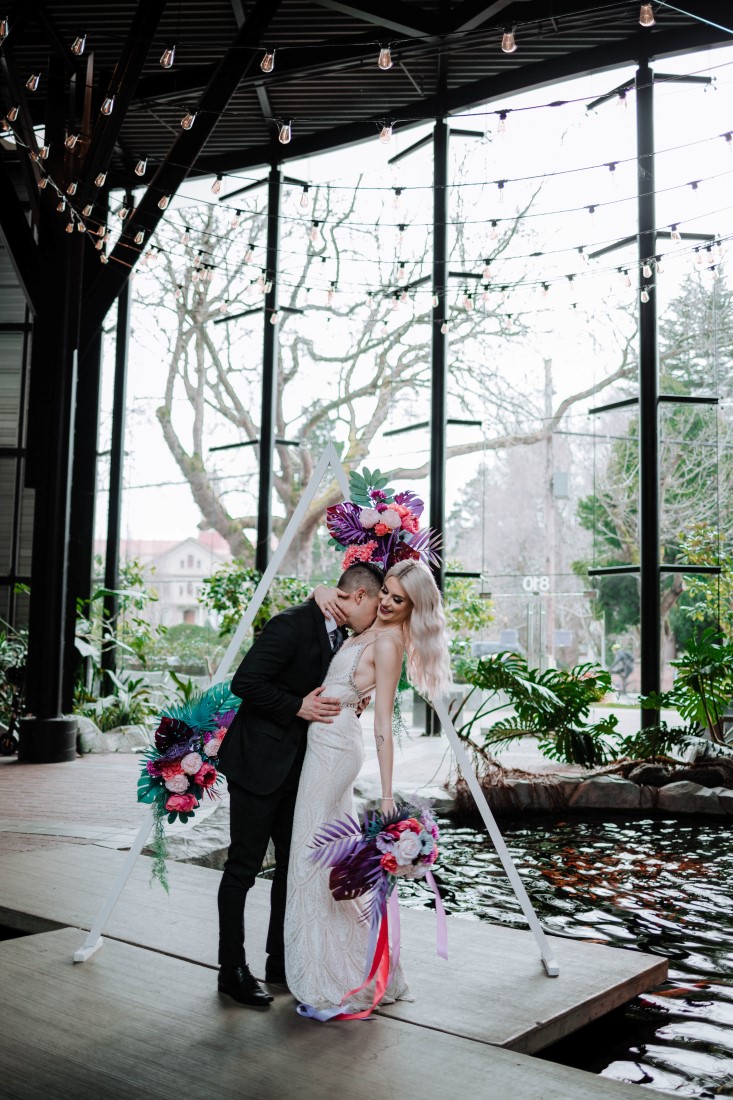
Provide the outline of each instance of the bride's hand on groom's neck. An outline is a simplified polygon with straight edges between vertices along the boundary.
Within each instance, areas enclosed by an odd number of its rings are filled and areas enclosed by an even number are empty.
[[[312,596],[325,617],[330,617],[340,626],[345,624],[347,620],[347,611],[342,601],[348,599],[348,594],[335,587],[329,587],[322,584],[315,587]]]

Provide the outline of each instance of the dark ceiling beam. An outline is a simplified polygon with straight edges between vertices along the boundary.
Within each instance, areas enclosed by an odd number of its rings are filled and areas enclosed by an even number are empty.
[[[107,171],[141,72],[146,62],[150,48],[166,6],[166,0],[139,0],[136,12],[108,89],[102,93],[115,97],[114,109],[108,117],[99,112],[88,148],[81,166],[81,184],[78,201],[81,208],[95,196],[98,190],[94,182],[98,173]]]
[[[570,51],[553,59],[526,66],[516,65],[504,72],[447,91],[443,97],[431,96],[404,104],[393,110],[381,110],[378,117],[410,117],[419,119],[404,129],[411,128],[444,113],[455,113],[523,91],[550,85],[586,72],[596,72],[635,62],[639,53],[639,35],[619,41],[575,52]],[[276,141],[201,159],[196,163],[197,174],[231,173],[269,165],[359,143],[377,135],[376,114],[371,119],[357,121],[301,137],[295,136],[286,147]],[[701,25],[654,33],[652,41],[655,56],[692,51],[728,41],[728,37],[711,27]]]
[[[106,265],[85,300],[81,346],[84,350],[102,324],[107,313],[127,279],[141,251],[133,242],[134,237],[141,229],[148,239],[164,216],[158,202],[163,195],[174,195],[185,180],[244,75],[257,61],[252,49],[258,46],[283,0],[256,0],[244,24],[218,65],[196,108],[198,116],[194,126],[187,131],[181,129],[136,209],[124,224],[124,229]]]
[[[71,76],[77,73],[81,67],[79,59],[72,52],[69,45],[62,36],[54,19],[48,13],[44,4],[38,8],[38,18],[45,32],[47,39],[53,50],[63,63],[68,75]]]
[[[4,157],[0,157],[0,232],[29,307],[36,316],[39,314],[42,297],[41,292],[43,277],[38,247],[34,238],[6,165]]]
[[[246,16],[242,0],[231,0],[231,4],[237,27],[237,29],[241,29],[245,21]]]
[[[409,37],[419,37],[439,33],[438,27],[433,19],[418,7],[400,0],[360,0],[350,3],[345,0],[316,0],[319,6],[346,14],[352,18],[373,24],[380,28]]]
[[[492,3],[488,3],[484,0],[466,0],[455,10],[455,19],[450,28],[450,33],[457,33],[473,31],[497,16],[505,9],[511,5],[512,0],[496,0]]]
[[[269,128],[272,124],[274,114],[271,102],[267,90],[261,81],[255,84],[255,89],[258,101],[263,118]]]

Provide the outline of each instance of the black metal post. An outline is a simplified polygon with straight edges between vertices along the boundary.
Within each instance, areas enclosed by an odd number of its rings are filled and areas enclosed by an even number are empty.
[[[119,553],[121,526],[121,512],[125,438],[127,370],[130,324],[130,281],[123,285],[117,301],[117,315],[113,409],[110,458],[108,509],[104,587],[112,592],[118,589]],[[118,601],[115,595],[106,595],[104,601],[104,617],[106,622],[115,622],[118,611]],[[102,655],[102,666],[104,670],[116,671],[116,647],[104,648]]]
[[[449,129],[445,118],[437,118],[435,124],[433,144],[434,174],[433,235],[433,293],[437,304],[433,306],[432,327],[431,399],[430,420],[430,525],[439,536],[443,538],[445,521],[447,373],[448,273],[448,163]],[[426,734],[437,735],[440,731],[440,722],[431,707],[426,710]],[[439,589],[443,590],[445,566],[441,558],[441,563],[433,567],[433,574]]]
[[[270,171],[268,183],[268,220],[266,273],[265,277],[269,287],[265,295],[261,411],[259,441],[259,478],[257,540],[255,555],[255,568],[264,572],[269,561],[272,524],[271,506],[275,431],[275,418],[278,366],[278,326],[276,320],[278,296],[278,254],[280,230],[281,169],[273,164]]]
[[[635,79],[637,122],[638,190],[638,253],[640,264],[639,338],[639,487],[641,690],[644,694],[660,690],[660,631],[659,512],[658,399],[657,306],[653,258],[656,251],[656,234],[653,98],[654,74],[645,55],[640,60]],[[642,728],[658,722],[658,712],[641,709]],[[645,277],[640,267],[646,262],[651,264],[652,274]]]

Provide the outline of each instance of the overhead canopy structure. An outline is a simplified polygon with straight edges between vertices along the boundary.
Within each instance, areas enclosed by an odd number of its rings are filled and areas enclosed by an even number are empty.
[[[259,0],[74,0],[19,0],[0,15],[0,238],[26,302],[25,315],[0,309],[0,330],[25,337],[12,413],[19,424],[17,444],[0,457],[12,464],[13,555],[0,583],[11,594],[17,581],[31,582],[28,699],[42,732],[70,707],[74,665],[73,635],[76,601],[90,594],[102,324],[114,302],[121,298],[118,331],[122,348],[128,324],[127,283],[131,269],[182,183],[194,176],[269,171],[268,270],[275,273],[280,172],[287,161],[374,138],[385,124],[397,131],[433,121],[435,179],[433,281],[437,290],[445,279],[448,122],[453,115],[523,90],[549,88],[574,75],[633,64],[639,88],[649,89],[650,60],[731,41],[722,4],[708,0],[640,5],[630,0],[593,4],[576,0]],[[445,454],[445,340],[438,311],[433,317],[432,466],[431,518],[440,528]],[[260,550],[266,558],[272,451],[272,390],[278,361],[273,326],[265,324],[260,461]],[[642,578],[657,576],[642,604],[642,638],[648,638],[645,690],[652,690],[659,656],[650,639],[658,607],[657,520],[650,495],[643,525]],[[105,265],[86,234],[72,230],[106,223],[113,188],[140,195]],[[656,346],[650,308],[642,335],[642,372],[649,381],[644,400],[655,405]],[[35,516],[30,575],[18,550],[25,515],[18,501],[31,489]],[[639,247],[654,255],[654,212],[648,198],[640,213]],[[640,126],[646,158],[653,154],[652,96],[638,96],[646,121]],[[656,435],[643,441],[647,480],[656,499]],[[657,15],[656,26],[640,25],[640,7]],[[276,278],[266,305],[271,316],[277,301]],[[72,216],[71,222],[58,216],[59,194]],[[124,407],[124,358],[117,400]],[[291,126],[291,141],[282,143],[283,124]],[[38,187],[48,175],[55,187]]]

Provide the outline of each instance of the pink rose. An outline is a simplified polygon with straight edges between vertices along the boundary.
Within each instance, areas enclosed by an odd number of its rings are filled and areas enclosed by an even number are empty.
[[[203,763],[203,758],[198,752],[192,752],[183,757],[181,761],[181,768],[183,772],[189,775],[195,775],[199,770]]]
[[[380,520],[382,524],[393,530],[399,529],[402,524],[402,520],[398,513],[392,507],[388,507],[385,511],[380,514]]]
[[[380,514],[376,509],[368,508],[362,508],[359,517],[362,527],[369,529],[373,528],[380,518]]]
[[[425,860],[428,865],[435,863],[438,857],[438,848],[435,844],[431,853],[429,853]]]
[[[375,534],[381,537],[390,533],[391,528],[385,524],[380,522],[375,525],[373,529]]]
[[[173,812],[188,813],[198,806],[198,801],[192,793],[186,794],[171,794],[167,800],[165,806],[167,810]]]
[[[218,738],[212,738],[207,743],[204,750],[209,757],[217,757],[221,744],[221,740]]]
[[[211,763],[203,763],[201,767],[194,777],[194,782],[205,789],[212,787],[218,778],[216,769]]]
[[[421,846],[418,836],[411,830],[405,830],[395,846],[394,853],[399,864],[406,864],[417,858],[420,853]]]
[[[165,781],[165,787],[174,794],[181,794],[188,790],[189,784],[188,777],[182,773],[174,775],[169,779]]]
[[[403,530],[412,533],[416,533],[419,529],[419,522],[418,518],[411,514],[407,514],[409,515],[402,517],[401,524]]]

